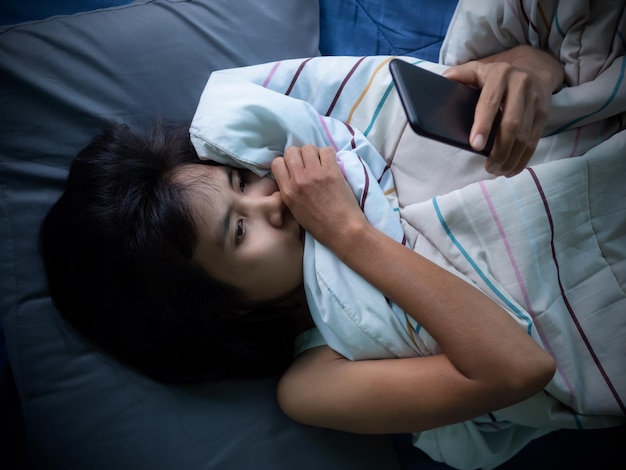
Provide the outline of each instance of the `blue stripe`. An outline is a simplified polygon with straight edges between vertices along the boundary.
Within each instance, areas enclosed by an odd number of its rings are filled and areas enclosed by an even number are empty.
[[[386,100],[390,93],[393,88],[393,84],[392,85],[391,83],[385,92],[374,113],[371,121],[369,125],[363,133],[366,137],[373,127],[378,115],[380,112]]]
[[[559,22],[558,17],[558,7],[557,10],[555,13],[555,18],[554,20],[556,28],[561,37],[565,38],[565,33],[562,29]]]
[[[514,202],[529,243],[532,248],[529,252],[533,255],[535,270],[535,276],[541,281],[540,284],[546,296],[550,296],[550,290],[546,287],[547,283],[540,267],[541,265],[538,255],[539,251],[536,238],[534,234],[527,216],[519,194],[516,190],[510,179],[505,179],[504,182],[510,192]]]
[[[374,125],[377,118],[386,100],[394,87],[393,81],[392,81],[383,95],[373,115],[371,122],[363,133],[366,137]],[[413,63],[413,65],[416,65],[425,61],[421,59]]]
[[[497,289],[475,262],[452,233],[441,212],[436,197],[432,199],[432,200],[437,216],[444,230],[452,242],[480,277],[494,294],[506,304],[509,309],[511,309],[516,316],[527,323],[527,333],[531,336],[532,330],[532,320],[523,312],[512,303],[501,291]]]

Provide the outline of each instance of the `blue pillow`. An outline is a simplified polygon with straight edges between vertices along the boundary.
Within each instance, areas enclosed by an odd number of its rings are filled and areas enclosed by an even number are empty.
[[[406,55],[420,58],[438,63],[439,50],[458,0],[395,0],[391,2],[387,0],[320,0],[320,52],[324,55]]]
[[[51,305],[35,243],[41,219],[60,194],[72,156],[112,118],[136,128],[148,128],[158,116],[174,121],[190,120],[211,70],[290,58],[318,55],[319,26],[317,0],[282,2],[265,0],[141,0],[122,6],[0,28],[0,182],[0,308],[10,361],[23,408],[32,468],[92,469],[131,468],[170,469],[176,468],[361,469],[394,469],[399,465],[390,439],[385,436],[360,436],[303,426],[288,419],[278,408],[275,397],[276,380],[229,382],[183,390],[156,384],[132,372],[87,345],[68,328]]]
[[[70,14],[126,4],[133,0],[67,0],[57,1],[27,0],[5,0],[0,5],[0,25],[11,25],[34,20],[42,20],[55,15],[66,15]]]

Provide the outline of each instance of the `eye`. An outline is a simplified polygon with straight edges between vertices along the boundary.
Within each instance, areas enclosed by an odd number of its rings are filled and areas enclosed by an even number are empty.
[[[244,192],[246,186],[247,180],[246,176],[244,171],[239,170],[237,173],[238,177],[239,190],[240,188],[241,192]]]
[[[235,245],[238,245],[242,243],[245,236],[245,220],[243,219],[239,219],[236,224],[235,235]]]

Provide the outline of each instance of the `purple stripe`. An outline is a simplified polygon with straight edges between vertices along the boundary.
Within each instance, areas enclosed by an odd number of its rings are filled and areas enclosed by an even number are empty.
[[[523,3],[523,0],[519,0],[519,9],[520,9],[525,20],[536,34],[538,30],[536,26],[530,19],[528,15],[525,10]]]
[[[348,81],[365,58],[364,56],[357,61],[348,73],[342,82],[338,90],[333,99],[329,108],[326,112],[326,116],[330,115],[336,104],[343,89]]]
[[[522,22],[522,20],[519,15],[517,9],[511,0],[507,0],[507,5],[513,14],[513,15],[517,17],[520,22]]]
[[[527,311],[533,319],[538,316],[533,308],[532,303],[519,268],[505,232],[492,200],[483,181],[478,183],[489,208],[490,212],[499,232],[504,244],[518,284],[525,302]],[[569,405],[573,407],[574,392],[570,381],[561,365],[557,362],[557,368],[565,383],[569,391]],[[547,336],[539,323],[535,323],[536,330],[548,352],[554,357],[555,355],[554,351]]]
[[[340,149],[339,148],[333,138],[332,134],[328,128],[323,116],[322,116],[318,114],[318,118],[324,130],[324,132],[330,144],[336,152]]]
[[[309,59],[304,60],[299,66],[285,94],[285,95],[289,96],[296,82],[304,67],[312,58],[307,58]]]
[[[491,422],[492,423],[488,423],[489,426],[499,431],[503,430],[502,429],[502,427],[499,423],[497,419],[493,413],[488,413],[488,417],[490,418]]]
[[[509,241],[489,194],[485,186],[484,181],[480,181],[479,186],[487,203],[493,219],[495,223],[504,245],[521,291],[527,308],[533,317],[536,316],[536,312],[532,311],[531,302],[527,290],[511,248]]]
[[[383,178],[390,169],[391,168],[387,165],[386,165],[381,175],[377,180],[378,184],[380,184]]]
[[[350,143],[351,146],[353,150],[356,149],[356,145],[354,129],[348,124],[344,122],[344,124],[351,135],[352,137]]]
[[[570,157],[573,157],[577,155],[580,138],[582,130],[580,127],[576,129],[574,144],[574,145],[570,154]]]
[[[362,160],[360,156],[357,155],[362,166],[364,175],[364,188],[361,200],[360,207],[363,212],[365,207],[365,206],[369,189],[369,175],[367,171],[366,166]]]
[[[266,78],[262,85],[265,89],[273,77],[276,71],[282,62],[278,61],[273,66],[269,74]]]
[[[623,413],[626,414],[626,407],[619,396],[616,390],[593,348],[568,300],[563,287],[560,274],[560,270],[556,254],[556,250],[554,244],[554,226],[549,206],[540,182],[536,174],[532,168],[527,168],[531,175],[541,196],[544,206],[545,211],[549,221],[551,232],[551,248],[553,260],[557,271],[557,278],[562,297],[569,313],[572,321],[576,327],[583,341],[597,368],[611,392]]]

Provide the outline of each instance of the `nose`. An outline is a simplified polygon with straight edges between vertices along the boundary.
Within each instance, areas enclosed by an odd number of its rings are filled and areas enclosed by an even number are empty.
[[[280,191],[275,191],[268,195],[259,197],[256,202],[257,202],[259,209],[261,213],[273,227],[280,228],[284,222],[284,214],[287,209],[280,195]]]

